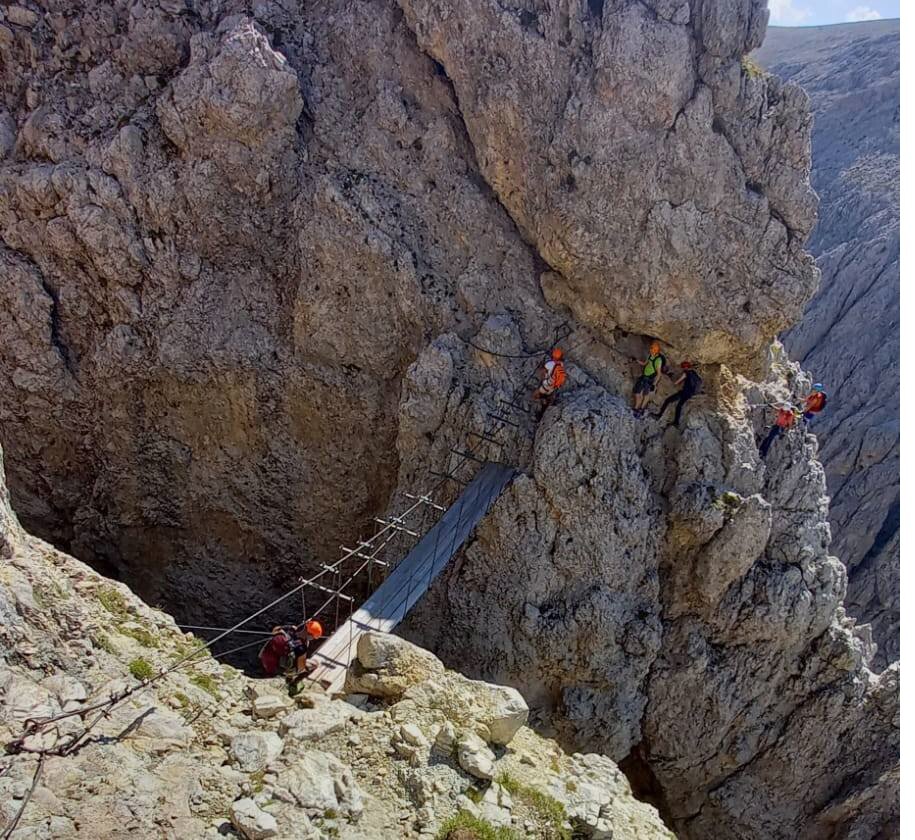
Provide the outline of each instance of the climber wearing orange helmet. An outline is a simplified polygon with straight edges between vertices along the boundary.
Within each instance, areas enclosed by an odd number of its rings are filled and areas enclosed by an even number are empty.
[[[532,395],[532,399],[539,402],[538,421],[555,400],[556,393],[565,382],[566,374],[563,361],[563,351],[557,347],[552,350],[550,359],[540,366],[537,370],[537,375],[541,383]]]
[[[315,668],[315,663],[309,663],[307,657],[309,643],[320,639],[324,635],[321,623],[314,619],[309,619],[298,625],[277,626],[272,629],[272,637],[263,647],[259,656],[263,669],[267,676],[274,676],[281,671],[285,673],[287,682],[293,688]]]
[[[648,358],[644,360],[638,360],[642,367],[642,371],[633,388],[633,411],[638,418],[642,416],[651,393],[655,390],[666,362],[665,358],[662,354],[660,344],[657,340],[653,340],[650,345]]]

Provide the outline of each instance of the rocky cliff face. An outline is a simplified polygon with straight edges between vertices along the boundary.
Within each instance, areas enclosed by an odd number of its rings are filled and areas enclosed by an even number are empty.
[[[408,619],[408,634],[463,671],[518,686],[540,716],[572,748],[595,744],[650,781],[681,837],[806,838],[894,836],[898,755],[898,665],[876,676],[867,668],[873,649],[869,631],[845,617],[846,568],[830,553],[824,473],[816,458],[816,439],[798,430],[778,442],[762,465],[756,446],[770,419],[760,403],[800,398],[810,384],[790,363],[775,362],[769,380],[755,385],[725,372],[688,406],[683,431],[634,419],[617,383],[625,376],[619,356],[579,349],[573,374],[577,386],[547,413],[536,430],[524,474],[496,504],[472,543]],[[443,342],[410,369],[408,393],[422,392],[453,347]],[[427,457],[420,430],[401,417],[401,448],[406,469]],[[449,397],[426,392],[426,400],[441,400],[432,415],[449,418]],[[452,355],[451,365],[479,371],[481,360]]]
[[[386,503],[396,473],[395,422],[402,373],[428,341],[446,329],[469,337],[489,312],[515,312],[529,346],[542,346],[559,320],[543,300],[568,308],[609,341],[617,329],[656,333],[698,358],[754,368],[769,337],[792,322],[815,286],[815,267],[801,246],[813,222],[813,194],[806,179],[808,120],[800,90],[742,73],[739,58],[762,39],[765,16],[761,2],[523,5],[341,2],[317,7],[275,2],[67,3],[47,1],[5,12],[0,213],[3,264],[2,431],[17,508],[30,529],[130,580],[143,596],[187,619],[204,602],[216,617],[243,614],[274,582],[329,556]]]
[[[91,732],[87,742],[67,756],[47,756],[27,803],[38,760],[33,750],[59,747],[82,728],[79,718],[68,718],[25,741],[26,752],[0,757],[0,830],[7,829],[25,802],[14,838],[108,838],[136,832],[146,838],[197,838],[212,837],[395,840],[410,837],[447,837],[449,819],[472,825],[475,819],[527,836],[558,839],[574,825],[583,836],[665,840],[674,837],[651,807],[633,799],[624,775],[605,757],[594,754],[569,756],[525,726],[528,709],[515,690],[473,682],[445,670],[437,658],[397,638],[374,634],[360,642],[358,684],[363,693],[339,701],[308,689],[291,700],[279,681],[252,680],[204,655],[119,704]],[[4,562],[0,574],[3,656],[0,662],[0,737],[5,745],[23,731],[26,720],[80,709],[136,682],[144,667],[150,675],[194,650],[167,615],[146,606],[124,587],[112,584],[80,563],[21,531],[8,506],[0,462],[0,538]]]
[[[3,258],[0,433],[7,452],[13,501],[30,528],[128,580],[144,598],[196,623],[246,615],[322,560],[448,457],[448,450],[531,370],[529,354],[568,321],[569,385],[538,429],[525,420],[503,453],[523,471],[408,628],[462,672],[499,675],[525,692],[543,725],[572,747],[594,744],[629,768],[687,837],[892,837],[898,766],[898,668],[873,675],[869,635],[844,617],[845,569],[828,551],[825,486],[813,439],[795,431],[761,465],[755,445],[768,420],[758,403],[801,393],[810,380],[766,350],[771,338],[799,316],[818,274],[802,245],[813,224],[814,198],[809,183],[809,116],[801,89],[749,71],[740,59],[761,41],[767,15],[758,0],[683,2],[332,2],[313,6],[281,2],[141,2],[129,4],[35,4],[5,11],[0,219]],[[688,406],[683,433],[633,418],[624,406],[646,332],[664,339],[672,362],[688,355],[704,363],[706,393]]]
[[[899,23],[895,20],[797,30],[771,29],[757,55],[760,62],[783,78],[802,84],[809,94],[815,119],[813,137],[813,184],[820,197],[820,214],[809,244],[822,272],[822,285],[801,322],[784,337],[789,352],[828,386],[832,405],[817,426],[831,500],[830,515],[837,553],[849,567],[849,589],[846,602],[850,613],[873,624],[880,665],[899,657],[899,409],[897,368],[899,360]]]

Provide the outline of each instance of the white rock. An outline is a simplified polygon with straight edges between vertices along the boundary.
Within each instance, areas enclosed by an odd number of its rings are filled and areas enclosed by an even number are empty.
[[[283,740],[273,732],[247,732],[235,736],[231,742],[230,751],[240,770],[248,773],[261,772],[281,753],[284,747]]]
[[[494,762],[495,756],[482,739],[474,733],[466,733],[458,740],[458,762],[462,769],[474,777],[486,780],[491,780],[495,772]]]
[[[415,724],[409,723],[400,726],[400,736],[405,742],[413,746],[422,748],[428,746],[428,742],[421,729]]]
[[[329,734],[343,729],[347,722],[361,712],[347,703],[339,702],[331,702],[309,709],[301,709],[286,716],[280,723],[279,727],[281,734],[299,741],[311,741],[318,740]]]
[[[351,770],[332,754],[318,751],[307,751],[296,758],[296,763],[279,774],[277,792],[281,786],[292,795],[299,806],[314,814],[320,814],[329,809],[346,812],[351,818],[358,818],[363,809],[363,796],[354,779]]]
[[[248,840],[259,840],[275,836],[278,831],[276,819],[268,813],[260,809],[252,799],[246,798],[233,803],[231,810],[231,820],[236,829]]]
[[[351,669],[347,677],[347,686],[350,691],[388,698],[400,697],[409,687],[444,672],[444,666],[433,654],[396,636],[374,632],[370,632],[361,636],[357,644],[358,664],[370,673],[359,674],[357,669]]]
[[[286,711],[291,706],[291,700],[276,694],[264,694],[255,698],[252,703],[252,713],[255,718],[267,719],[272,718]]]
[[[453,725],[450,721],[446,721],[439,729],[435,738],[435,748],[442,753],[446,755],[450,754],[453,750],[456,738],[456,731]]]

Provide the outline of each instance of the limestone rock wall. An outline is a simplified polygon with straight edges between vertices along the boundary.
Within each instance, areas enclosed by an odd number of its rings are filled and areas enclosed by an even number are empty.
[[[899,21],[881,21],[809,30],[771,30],[757,58],[777,75],[803,85],[810,95],[815,124],[813,135],[813,183],[821,199],[820,216],[809,245],[822,271],[822,285],[801,322],[784,337],[789,352],[828,386],[831,405],[817,426],[831,500],[830,516],[837,551],[849,568],[848,612],[872,624],[879,647],[877,663],[891,662],[899,658],[899,404],[896,369],[899,349]]]
[[[574,384],[529,434],[525,471],[494,506],[469,545],[407,619],[406,634],[464,672],[519,687],[539,720],[572,749],[595,745],[653,782],[642,793],[663,797],[663,805],[680,837],[772,838],[897,835],[898,665],[877,674],[869,668],[875,650],[870,631],[845,615],[846,569],[831,552],[824,470],[816,459],[816,439],[798,428],[776,443],[763,464],[756,449],[771,420],[767,402],[801,398],[810,382],[794,365],[775,358],[769,379],[757,385],[722,370],[687,407],[681,431],[649,418],[634,419],[623,388],[626,356],[596,341],[580,348],[570,372]],[[407,393],[421,390],[438,355],[429,354],[408,371]],[[400,435],[417,460],[425,458],[420,436],[402,415]],[[451,364],[484,370],[483,360],[458,356]],[[444,399],[429,414],[451,416]]]
[[[432,332],[462,325],[471,330],[478,313],[502,306],[529,313],[540,302],[535,258],[479,177],[449,85],[418,50],[394,6],[344,3],[310,11],[258,2],[256,19],[235,15],[245,4],[88,3],[76,10],[52,1],[23,22],[4,20],[3,119],[15,136],[0,165],[0,253],[4,274],[0,320],[4,393],[0,423],[17,510],[31,529],[131,582],[150,603],[168,603],[183,620],[197,620],[203,604],[217,622],[246,613],[277,585],[329,558],[386,504],[397,467],[393,447],[401,374]],[[534,339],[550,324],[531,316]]]
[[[168,0],[80,4],[29,1],[0,19],[2,112],[0,116],[1,430],[14,505],[28,528],[131,582],[140,595],[186,619],[228,620],[251,612],[353,537],[449,451],[536,363],[525,357],[569,321],[569,387],[537,430],[526,420],[504,454],[523,470],[410,625],[451,665],[518,685],[563,743],[590,750],[593,743],[644,776],[685,837],[891,836],[896,807],[898,668],[871,674],[869,636],[843,615],[845,568],[830,554],[824,482],[813,439],[794,434],[760,466],[755,445],[768,420],[761,402],[802,392],[807,379],[766,352],[771,337],[798,317],[818,274],[802,245],[813,224],[806,98],[796,86],[756,76],[740,60],[762,37],[766,14],[761,0],[667,2],[465,2]],[[690,407],[683,435],[633,418],[624,406],[646,332],[662,338],[674,363],[688,355],[702,362],[708,391]],[[238,821],[261,819],[245,802]],[[312,769],[338,766],[312,755]]]
[[[31,529],[132,582],[149,601],[167,603],[185,620],[204,602],[217,618],[241,614],[277,582],[328,558],[386,504],[397,470],[395,421],[402,373],[431,338],[448,329],[467,337],[494,311],[517,315],[526,347],[542,346],[557,322],[544,300],[574,313],[609,340],[615,328],[656,333],[700,358],[753,367],[768,336],[788,323],[814,289],[815,272],[801,245],[813,221],[813,198],[806,180],[808,120],[800,90],[748,77],[738,59],[761,39],[766,14],[762,2],[685,4],[561,3],[506,8],[486,1],[457,7],[361,0],[320,5],[216,0],[71,4],[42,0],[0,20],[3,43],[0,182],[0,259],[3,263],[0,427],[18,511]]]

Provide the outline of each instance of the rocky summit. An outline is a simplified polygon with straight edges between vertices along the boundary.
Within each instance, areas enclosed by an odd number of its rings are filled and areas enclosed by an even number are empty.
[[[832,516],[820,446],[833,466],[851,455],[836,428],[854,401],[787,430],[760,456],[778,403],[802,404],[814,380],[774,339],[800,320],[832,258],[805,251],[818,208],[811,173],[811,100],[800,85],[763,71],[750,55],[766,36],[765,0],[330,0],[321,4],[273,0],[21,0],[0,8],[0,433],[9,484],[0,504],[0,731],[8,752],[0,765],[0,829],[38,837],[427,837],[442,840],[591,837],[765,840],[898,838],[899,664],[879,654],[862,595],[849,597],[847,564],[865,570],[843,500]],[[255,680],[206,655],[174,624],[228,627],[261,609],[403,509],[404,498],[435,486],[435,505],[449,506],[461,488],[432,479],[471,446],[477,457],[511,464],[514,478],[397,632],[363,636],[339,698],[308,689],[291,698],[279,680]],[[536,369],[558,339],[567,379],[540,421],[526,408]],[[653,339],[669,364],[643,416],[632,411],[632,388]],[[681,361],[694,364],[703,381],[676,425],[653,414],[675,389]],[[384,560],[393,567],[435,515],[430,505],[389,546]],[[286,605],[301,618],[322,607],[321,591]],[[786,344],[827,379],[799,343],[805,320]]]

